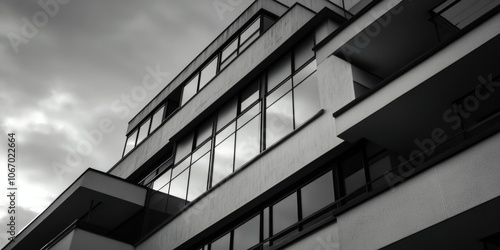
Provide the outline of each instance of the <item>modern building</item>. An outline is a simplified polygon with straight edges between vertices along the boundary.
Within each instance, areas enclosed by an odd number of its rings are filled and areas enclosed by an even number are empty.
[[[240,249],[355,249],[450,249],[485,250],[500,249],[500,4],[500,0],[299,0],[256,0],[129,122],[123,158],[106,173],[89,169],[11,242],[3,249],[81,249],[134,250],[187,249],[199,250]]]

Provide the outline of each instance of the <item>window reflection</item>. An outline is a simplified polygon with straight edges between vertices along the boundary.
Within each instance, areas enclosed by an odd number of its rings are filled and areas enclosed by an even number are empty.
[[[206,140],[212,136],[213,120],[214,119],[210,118],[205,121],[205,122],[201,124],[197,131],[196,144],[195,146],[198,146]]]
[[[313,37],[314,36],[310,35],[302,39],[302,41],[297,44],[294,50],[294,61],[295,71],[299,68],[305,63],[314,57],[314,50],[313,52],[314,42]]]
[[[292,95],[290,91],[289,93],[284,96],[267,109],[266,126],[266,147],[268,147],[286,135],[293,131],[293,116]]]
[[[313,116],[320,108],[318,83],[316,75],[316,72],[308,78],[298,86],[294,89],[294,103],[295,119],[295,123],[296,127],[297,127],[303,124]]]
[[[151,132],[155,130],[162,122],[164,110],[164,106],[162,106],[153,116],[151,124],[151,128],[150,130]]]
[[[158,178],[154,181],[153,186],[152,188],[156,190],[160,190],[165,193],[168,193],[168,184],[166,187],[166,184],[170,182],[171,175],[171,171],[170,169],[164,173]]]
[[[186,103],[196,94],[197,90],[199,74],[197,74],[189,83],[184,86],[182,96],[181,102],[181,106],[184,106],[185,102]]]
[[[212,182],[212,187],[216,184],[221,180],[233,172],[234,145],[235,136],[233,134],[215,148],[214,157],[213,169]]]
[[[134,131],[127,139],[126,145],[125,148],[124,155],[131,151],[135,146],[136,139],[137,135],[137,131]]]
[[[235,170],[241,166],[257,155],[260,151],[260,115],[253,119],[240,129],[236,132],[236,141],[235,164]]]
[[[277,100],[287,93],[292,89],[292,84],[291,80],[288,80],[269,94],[266,98],[267,106],[268,107],[275,103]]]
[[[237,100],[235,97],[234,99],[225,104],[219,111],[218,113],[217,124],[217,131],[219,130],[227,124],[236,117],[237,113]]]
[[[296,193],[293,193],[276,204],[272,206],[272,214],[273,216],[272,223],[273,221],[272,228],[273,235],[280,232],[286,228],[292,225],[298,221],[297,202],[297,197]]]
[[[187,189],[188,180],[189,174],[189,169],[187,169],[180,174],[172,179],[169,193],[171,198],[174,198],[174,200],[182,200],[182,201],[186,199]]]
[[[209,81],[213,79],[216,74],[218,57],[216,57],[202,70],[200,80],[199,89],[202,89]]]
[[[259,243],[260,237],[260,216],[256,216],[254,217],[234,230],[233,242],[234,240],[233,249],[236,250],[245,250]]]
[[[303,219],[310,215],[333,202],[334,201],[333,176],[331,171],[330,171],[318,178],[301,189],[301,199]]]
[[[207,187],[208,175],[210,156],[211,155],[207,153],[207,154],[191,165],[191,170],[189,179],[188,196],[186,200],[191,201],[195,199],[199,196],[206,191]]]
[[[147,121],[140,126],[139,133],[137,141],[137,145],[138,144],[144,140],[147,136],[149,131],[150,121],[150,119],[147,120]]]
[[[177,143],[177,145],[175,157],[175,163],[179,162],[181,160],[190,153],[191,153],[192,149],[193,141],[193,133],[190,133],[190,134],[186,136],[181,140]]]
[[[210,247],[211,250],[229,250],[230,244],[230,235],[229,233],[224,236],[213,242]]]
[[[269,91],[273,89],[274,88],[286,78],[291,75],[291,58],[290,53],[287,53],[284,55],[277,61],[272,65],[268,71],[267,91]]]

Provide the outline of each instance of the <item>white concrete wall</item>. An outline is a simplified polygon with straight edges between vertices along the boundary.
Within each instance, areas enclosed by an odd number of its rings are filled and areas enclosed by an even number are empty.
[[[340,241],[340,249],[355,249],[359,250],[370,249],[378,249],[401,239],[492,199],[500,195],[500,157],[498,153],[500,149],[500,134],[497,134],[418,175],[402,184],[342,214],[338,218]]]
[[[312,233],[306,237],[284,248],[288,250],[340,250],[338,225],[335,223],[332,224],[327,226],[319,230]]]

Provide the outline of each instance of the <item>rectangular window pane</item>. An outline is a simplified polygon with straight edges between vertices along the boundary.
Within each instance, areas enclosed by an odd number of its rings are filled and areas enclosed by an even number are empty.
[[[267,90],[268,92],[274,88],[286,78],[291,75],[291,57],[290,53],[288,53],[284,55],[277,61],[271,66],[267,74]]]
[[[230,233],[229,233],[224,236],[211,243],[210,248],[212,250],[229,250],[230,244]]]
[[[251,35],[260,29],[260,17],[259,17],[243,32],[242,33],[240,37],[240,45],[244,43],[245,41],[249,39]]]
[[[165,172],[159,177],[154,181],[153,186],[152,188],[155,190],[160,190],[165,193],[168,193],[168,184],[166,187],[165,185],[170,182],[171,175],[171,171],[170,169]]]
[[[193,145],[193,133],[190,133],[190,134],[181,139],[177,144],[176,152],[175,157],[175,163],[179,162],[181,160],[190,153],[191,153]]]
[[[139,130],[139,135],[137,140],[137,144],[138,144],[144,140],[148,135],[150,122],[150,119],[149,119],[144,123],[142,124]]]
[[[290,92],[284,96],[267,109],[266,116],[266,147],[268,147],[286,135],[293,131],[293,117],[292,96]]]
[[[260,103],[258,103],[248,110],[237,119],[237,127],[238,129],[246,124],[249,120],[253,119],[256,115],[260,113]]]
[[[294,75],[293,80],[293,85],[296,86],[299,84],[310,75],[317,69],[316,60],[312,60],[308,65],[303,68],[298,72]]]
[[[245,43],[241,44],[240,48],[239,49],[239,53],[240,53],[246,49],[250,44],[260,36],[260,32],[257,32],[255,33],[248,38]]]
[[[199,89],[203,88],[209,81],[213,79],[213,78],[216,74],[217,66],[217,61],[218,57],[216,57],[202,70],[201,74],[200,83]]]
[[[299,68],[305,63],[309,60],[314,57],[314,50],[313,52],[314,43],[313,36],[309,35],[310,36],[306,36],[303,40],[298,43],[294,49],[294,62],[295,70]]]
[[[284,95],[289,92],[292,88],[292,82],[293,81],[289,80],[287,81],[277,88],[266,97],[266,106],[268,107],[270,106]]]
[[[238,46],[238,40],[237,38],[229,44],[223,51],[221,55],[221,61],[223,61],[227,59],[233,52],[235,52]]]
[[[191,157],[188,157],[185,159],[180,163],[175,166],[172,171],[172,179],[176,177],[176,176],[182,172],[187,168],[190,166],[191,161]]]
[[[194,146],[198,146],[212,136],[213,120],[212,116],[211,118],[208,119],[199,126],[197,132],[196,145]]]
[[[216,145],[220,144],[225,139],[235,132],[235,122],[233,122],[225,128],[216,135]]]
[[[151,125],[151,129],[150,132],[154,131],[155,129],[159,127],[163,120],[164,106],[162,106],[153,116]]]
[[[215,148],[213,168],[212,185],[213,186],[233,172],[234,147],[235,136],[233,134],[223,142]]]
[[[340,162],[342,178],[344,183],[344,194],[347,195],[352,193],[362,187],[366,184],[365,171],[364,172],[362,153],[358,151],[344,160]]]
[[[253,119],[240,129],[236,133],[236,142],[235,165],[235,170],[241,166],[260,153],[260,148],[260,115]]]
[[[385,178],[380,178],[381,177],[389,171],[390,171],[392,167],[390,157],[388,155],[370,164],[369,168],[370,180],[374,182],[372,182],[372,186],[375,190],[376,189],[387,186],[387,182]]]
[[[179,200],[180,203],[186,199],[187,190],[187,186],[189,174],[189,169],[187,169],[176,177],[171,181],[170,191],[169,193],[171,198],[173,197],[174,200]]]
[[[259,243],[260,239],[260,217],[261,216],[257,215],[234,230],[233,249],[236,250],[246,250],[255,245]]]
[[[294,99],[295,123],[296,127],[297,127],[303,124],[316,114],[320,109],[319,91],[318,87],[317,74],[315,73],[309,77],[298,86],[294,90]]]
[[[187,199],[188,201],[192,201],[205,192],[207,189],[208,172],[209,168],[210,154],[208,153],[199,160],[192,164],[191,169],[189,180],[188,198]]]
[[[334,191],[333,176],[331,171],[330,171],[318,178],[301,189],[301,199],[303,219],[307,217],[333,202],[334,202]]]
[[[137,131],[136,129],[127,139],[124,154],[125,155],[129,152],[135,147],[135,143],[137,135]]]
[[[218,131],[227,124],[235,118],[237,114],[237,99],[235,98],[225,104],[219,111],[218,113],[217,124],[217,131]]]
[[[225,61],[221,63],[220,68],[220,70],[224,69],[227,65],[231,63],[237,56],[238,55],[237,52],[235,52],[229,56]]]
[[[211,140],[208,141],[195,151],[193,152],[192,157],[192,162],[195,162],[197,160],[207,152],[211,149]]]
[[[240,99],[240,110],[242,111],[249,107],[252,104],[259,99],[259,81],[257,80],[255,81],[249,85],[242,91]]]
[[[272,218],[273,223],[272,228],[273,236],[290,226],[297,222],[298,222],[297,197],[296,193],[294,193],[272,206]]]
[[[263,211],[263,233],[264,237],[263,238],[264,240],[270,237],[270,226],[269,224],[270,220],[269,211],[269,207],[266,207]]]
[[[190,82],[185,85],[183,89],[181,104],[182,107],[185,103],[186,103],[197,93],[197,89],[198,83],[199,74],[197,74],[194,78],[190,80]]]

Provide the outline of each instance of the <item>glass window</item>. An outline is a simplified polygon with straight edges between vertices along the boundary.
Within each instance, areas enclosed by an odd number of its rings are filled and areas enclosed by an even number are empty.
[[[316,60],[313,60],[306,66],[296,73],[293,78],[293,82],[294,86],[297,86],[299,84],[310,75],[317,69]]]
[[[236,52],[232,54],[231,54],[225,61],[221,63],[220,68],[221,71],[223,69],[229,64],[237,57],[237,53]]]
[[[216,145],[220,144],[223,141],[232,134],[234,133],[235,129],[235,122],[232,122],[232,123],[222,130],[216,135]]]
[[[235,136],[233,134],[223,142],[216,147],[215,149],[213,166],[212,187],[216,184],[221,180],[233,172],[234,145]]]
[[[238,99],[234,98],[223,106],[219,111],[218,113],[217,124],[217,131],[218,131],[227,124],[235,118],[237,114],[237,100]]]
[[[181,139],[177,144],[175,159],[175,163],[179,162],[181,160],[190,153],[191,153],[193,144],[193,133],[190,133],[190,134]]]
[[[212,136],[213,120],[213,118],[210,118],[208,119],[200,125],[197,131],[196,145],[194,146],[198,146]]]
[[[151,124],[151,128],[150,132],[154,131],[155,129],[159,127],[163,120],[164,106],[161,107],[161,108],[157,110],[153,116]]]
[[[208,174],[210,158],[210,154],[206,154],[200,159],[191,165],[191,170],[189,180],[188,198],[187,199],[188,201],[192,201],[205,192],[207,189]]]
[[[288,54],[283,55],[280,59],[273,64],[268,71],[267,75],[267,91],[269,91],[273,89],[274,88],[286,78],[291,75],[291,58],[290,53],[286,53]]]
[[[375,189],[387,186],[387,182],[385,178],[377,179],[381,177],[391,170],[392,167],[391,164],[390,156],[388,155],[370,164],[369,169],[370,180],[373,181],[372,187]]]
[[[252,104],[259,99],[259,80],[255,81],[249,85],[242,91],[241,95],[240,106],[240,110],[244,110],[250,106]]]
[[[293,131],[293,117],[292,96],[290,92],[284,96],[267,109],[266,118],[266,147],[268,147],[286,135]]]
[[[127,139],[124,154],[125,155],[129,152],[135,147],[135,143],[137,135],[137,131],[136,129]]]
[[[270,223],[269,211],[269,207],[266,207],[263,211],[263,230],[264,240],[270,237],[271,236],[270,233],[269,228],[270,230],[269,221]]]
[[[137,141],[137,145],[138,144],[144,140],[148,135],[150,123],[150,119],[147,120],[147,121],[140,126],[139,133]]]
[[[217,63],[218,57],[216,57],[202,70],[201,74],[200,83],[199,89],[202,89],[209,81],[213,79],[213,78],[216,74],[217,67]]]
[[[334,202],[333,176],[331,171],[330,171],[318,178],[301,189],[301,199],[303,219],[316,212],[322,208]]]
[[[340,162],[342,178],[344,183],[344,189],[345,195],[350,194],[362,187],[366,184],[365,172],[363,166],[363,162],[362,153],[359,151]]]
[[[260,116],[257,116],[236,132],[236,141],[235,164],[235,170],[241,166],[260,153]]]
[[[211,147],[211,140],[209,140],[199,148],[192,154],[192,161],[194,162],[202,156],[209,151],[210,151]]]
[[[297,201],[297,197],[296,193],[293,193],[276,204],[272,206],[272,218],[273,223],[272,228],[273,235],[278,233],[297,222],[298,222]]]
[[[240,45],[244,43],[256,32],[260,29],[260,18],[257,18],[240,36]],[[249,40],[248,42],[250,42]]]
[[[260,113],[260,103],[258,103],[248,110],[237,119],[237,127],[238,129],[245,125],[246,123]]]
[[[168,193],[168,185],[165,185],[170,182],[171,175],[171,171],[170,169],[165,172],[158,178],[154,181],[153,186],[152,188],[156,190],[160,190],[165,193]]]
[[[191,158],[192,157],[188,157],[180,163],[176,165],[173,169],[172,174],[172,178],[174,178],[180,173],[190,166]]]
[[[187,188],[189,174],[189,170],[187,169],[176,177],[172,179],[169,193],[171,197],[175,200],[186,200]],[[183,201],[179,203],[183,204]]]
[[[255,33],[248,38],[245,43],[240,46],[239,51],[240,53],[245,50],[248,46],[252,44],[252,42],[258,38],[260,34],[261,33],[257,32]]]
[[[246,250],[255,245],[259,243],[260,239],[260,216],[257,215],[234,230],[233,241],[233,250]]]
[[[232,53],[235,52],[238,46],[238,40],[237,38],[231,42],[223,51],[221,54],[221,62],[224,62],[222,61],[227,60]]]
[[[212,250],[229,250],[230,246],[230,232],[222,237],[211,243],[210,248]]]
[[[314,43],[313,36],[306,36],[302,41],[297,44],[294,50],[294,61],[295,71],[299,68],[305,63],[314,57],[314,50],[313,52]]]
[[[302,125],[320,110],[319,93],[317,77],[316,78],[317,74],[313,74],[298,86],[294,90],[294,103],[295,119],[295,123],[296,127]]]
[[[185,103],[186,103],[197,93],[197,89],[199,74],[197,74],[194,78],[190,80],[190,82],[185,85],[183,89],[181,104],[182,107]]]
[[[289,91],[292,89],[292,84],[291,80],[288,80],[279,87],[269,94],[266,98],[266,106],[268,107],[270,106]]]

